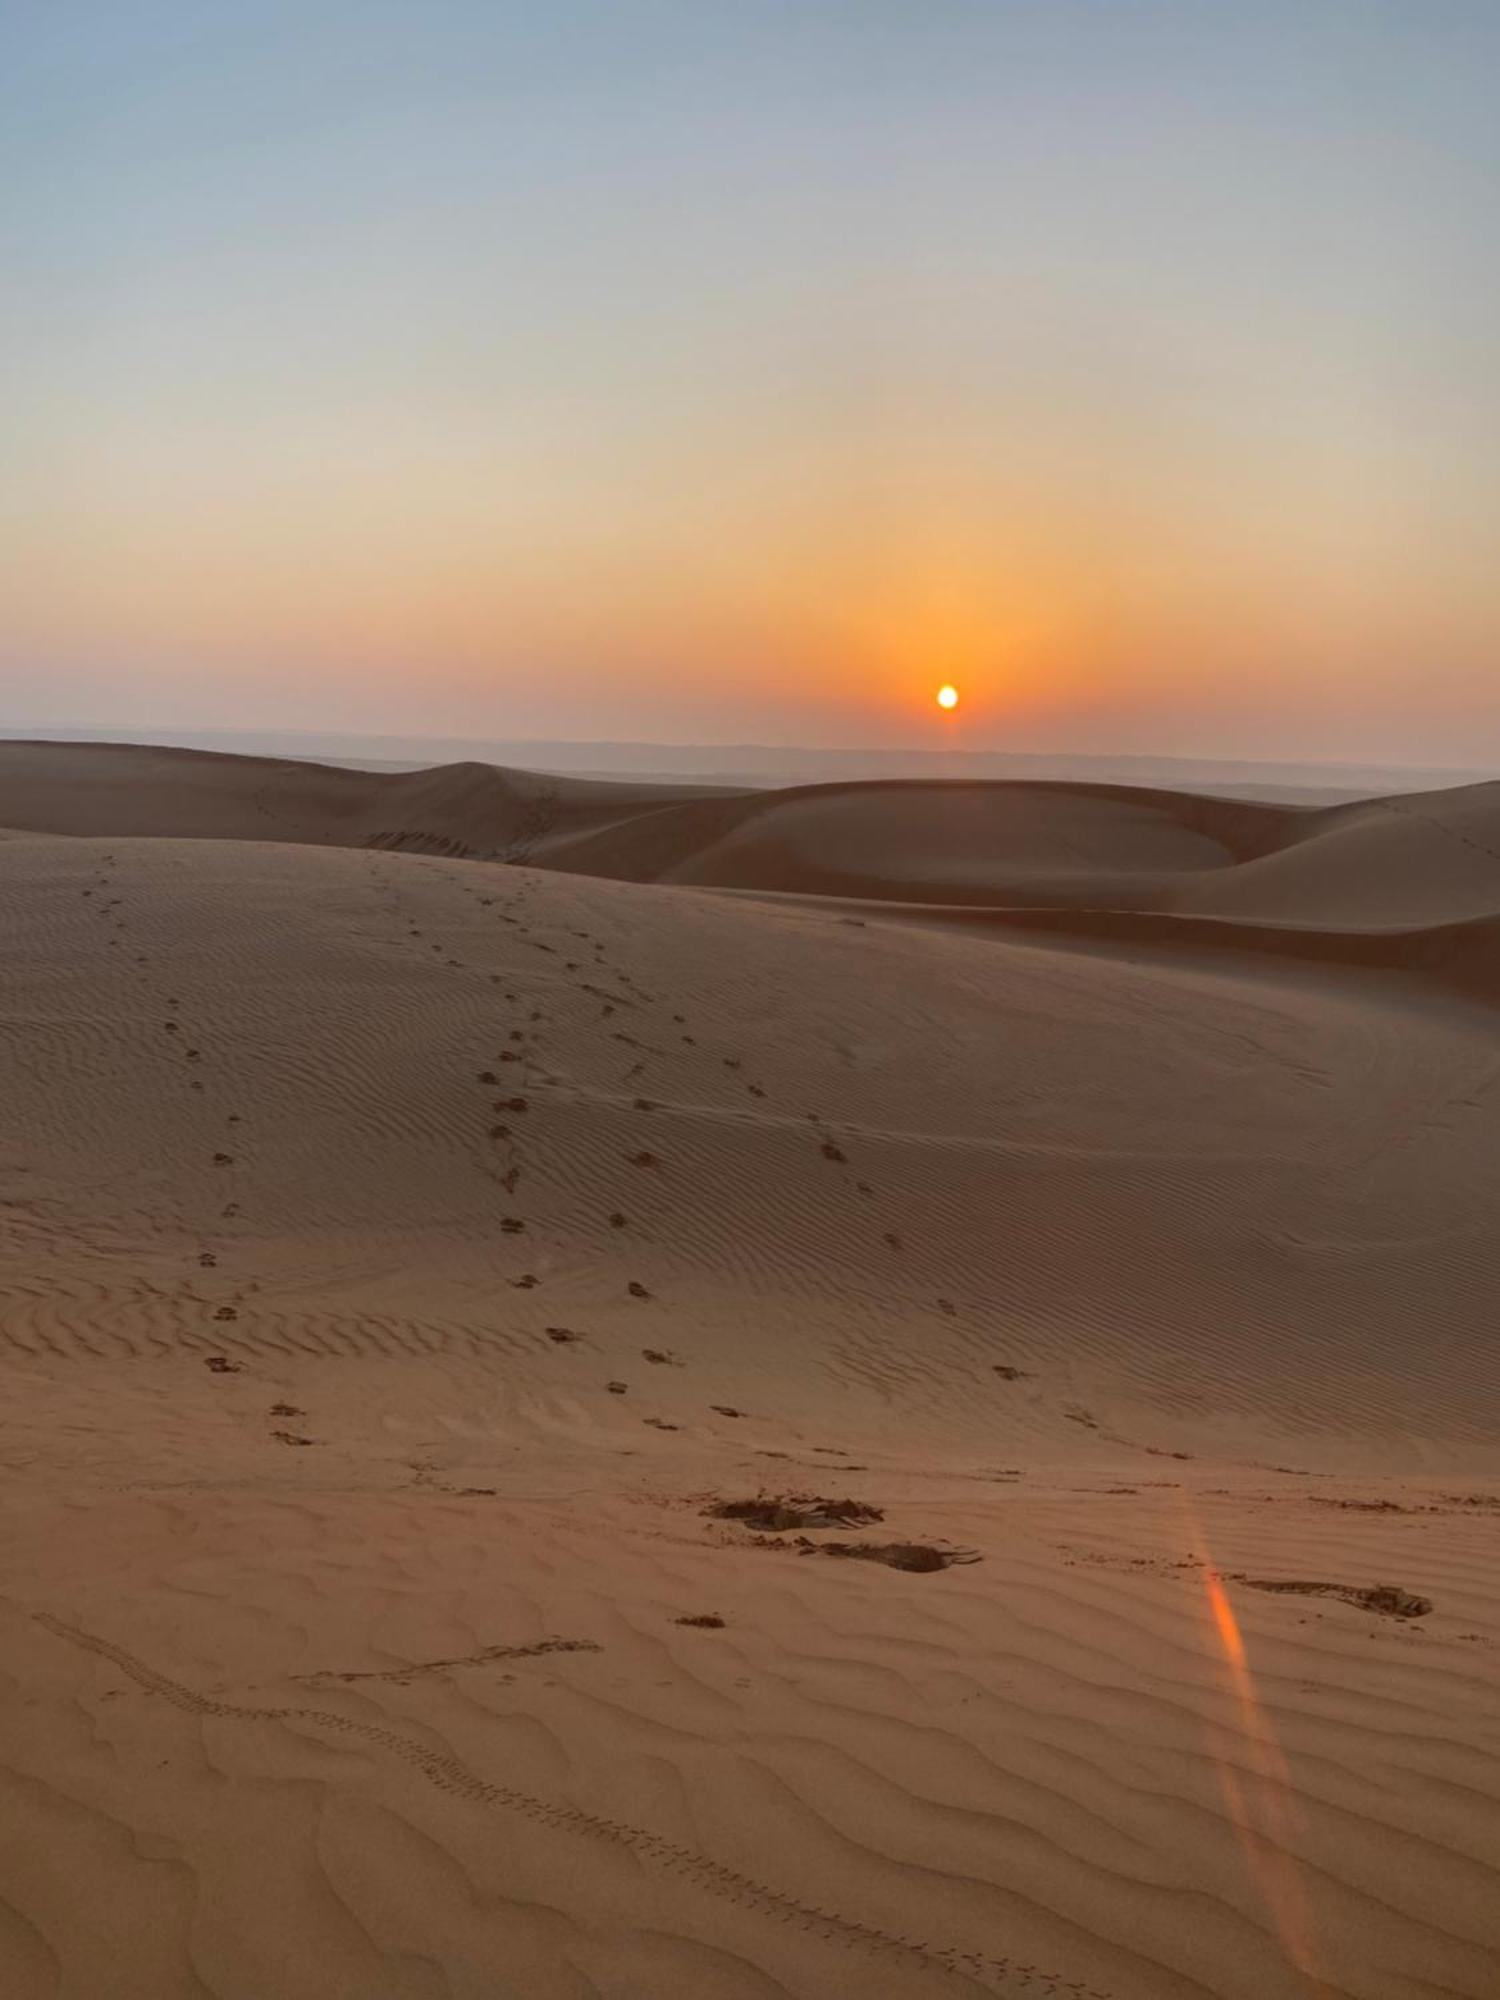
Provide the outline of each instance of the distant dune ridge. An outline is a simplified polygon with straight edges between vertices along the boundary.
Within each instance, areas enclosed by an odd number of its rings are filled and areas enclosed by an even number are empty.
[[[0,1992],[17,1995],[566,2000],[898,2000],[931,1993],[1107,2000],[1395,2000],[1500,1993],[1494,1673],[1500,1657],[1500,782],[1311,809],[1104,783],[848,783],[767,792],[558,778],[474,762],[404,773],[119,744],[1,743],[0,1449],[8,1511],[0,1568]]]
[[[753,791],[564,778],[470,762],[400,774],[200,751],[106,744],[0,742],[0,808],[9,827],[57,833],[293,841],[502,860],[618,880],[1036,912],[1016,919],[1035,929],[1193,949],[1203,943],[1433,972],[1488,993],[1500,977],[1500,781],[1312,809],[1161,789],[1059,781],[873,782]]]
[[[1465,769],[1392,763],[1128,754],[964,748],[956,740],[944,746],[867,748],[522,738],[484,740],[359,732],[236,728],[155,728],[137,731],[60,726],[0,729],[0,738],[166,745],[274,759],[308,760],[377,771],[427,770],[455,761],[590,778],[752,789],[863,781],[957,779],[1085,782],[1171,789],[1296,804],[1324,804],[1478,782],[1500,775],[1496,766]]]

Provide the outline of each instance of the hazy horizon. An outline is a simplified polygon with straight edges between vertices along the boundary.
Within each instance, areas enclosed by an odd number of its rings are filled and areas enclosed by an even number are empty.
[[[1237,759],[1122,753],[1033,752],[975,749],[578,739],[426,736],[417,733],[180,727],[158,721],[135,730],[53,722],[27,729],[0,719],[0,741],[96,742],[122,747],[145,745],[393,772],[477,763],[547,775],[755,789],[898,780],[987,782],[1006,779],[1144,786],[1317,805],[1396,793],[1435,790],[1500,779],[1495,766],[1456,766],[1340,760]]]
[[[1500,585],[1489,553],[1500,295],[1487,254],[1500,145],[1489,102],[1500,14],[1462,0],[1205,10],[1184,0],[766,4],[252,4],[202,14],[152,0],[4,11],[4,212],[14,306],[1,337],[11,443],[0,478],[0,696],[18,723],[381,732],[476,738],[623,739],[1468,766],[1500,739]],[[950,678],[965,698],[948,722],[930,698]]]

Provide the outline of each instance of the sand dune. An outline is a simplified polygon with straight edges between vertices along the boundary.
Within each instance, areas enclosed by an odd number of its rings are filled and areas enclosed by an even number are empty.
[[[214,752],[105,743],[0,741],[0,824],[12,829],[79,835],[131,835],[278,841],[312,845],[377,846],[517,860],[541,837],[567,837],[681,800],[684,788],[604,780],[558,779],[476,763],[407,772],[374,772],[286,759],[243,757]]]
[[[554,777],[474,763],[410,772],[363,771],[296,761],[114,744],[0,742],[0,821],[7,829],[85,835],[244,839],[441,852],[468,858],[507,859],[610,879],[951,905],[1149,909],[1309,928],[1359,930],[1433,927],[1492,915],[1500,908],[1500,781],[1314,809],[1118,785],[1053,782],[868,782],[761,792]]]
[[[1147,788],[1070,782],[868,782],[761,792],[560,778],[470,763],[414,772],[356,771],[310,763],[114,744],[0,742],[0,817],[7,828],[73,834],[264,840],[398,850],[519,863],[603,879],[883,903],[886,916],[940,909],[960,920],[1121,950],[1133,946],[1196,957],[1228,953],[1424,975],[1488,1002],[1500,993],[1500,781],[1314,809]]]
[[[404,776],[140,750],[5,745],[0,760],[0,880],[8,969],[0,1037],[0,1339],[8,1532],[0,1565],[0,1989],[17,1995],[695,1997],[963,1994],[1393,2000],[1500,1992],[1493,1684],[1500,1634],[1499,1059],[1481,966],[1496,931],[1500,787],[1314,813],[1095,787],[840,787],[734,798],[542,781],[474,766]],[[765,1531],[708,1510],[755,1494],[860,1499],[883,1517]],[[832,1547],[932,1551],[930,1570],[829,1555]]]

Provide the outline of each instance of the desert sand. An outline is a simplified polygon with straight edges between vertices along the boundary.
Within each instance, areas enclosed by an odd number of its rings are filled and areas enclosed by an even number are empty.
[[[0,1993],[110,2000],[738,2000],[1057,1995],[1073,2000],[1419,2000],[1500,1994],[1500,784],[1314,810],[1100,785],[867,783],[748,794],[542,778],[478,765],[396,774],[119,745],[0,744],[0,901],[4,927],[0,1468]]]

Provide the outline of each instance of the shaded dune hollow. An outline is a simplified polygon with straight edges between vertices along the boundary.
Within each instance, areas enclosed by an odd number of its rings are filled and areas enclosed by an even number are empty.
[[[1068,1995],[1070,2000],[1489,2000],[1500,1991],[1500,1754],[1492,1708],[1500,1639],[1500,785],[1312,809],[1098,785],[870,783],[758,792],[594,782],[469,764],[398,774],[122,745],[1,744],[0,1479],[0,1992],[42,1996],[728,2000]]]

